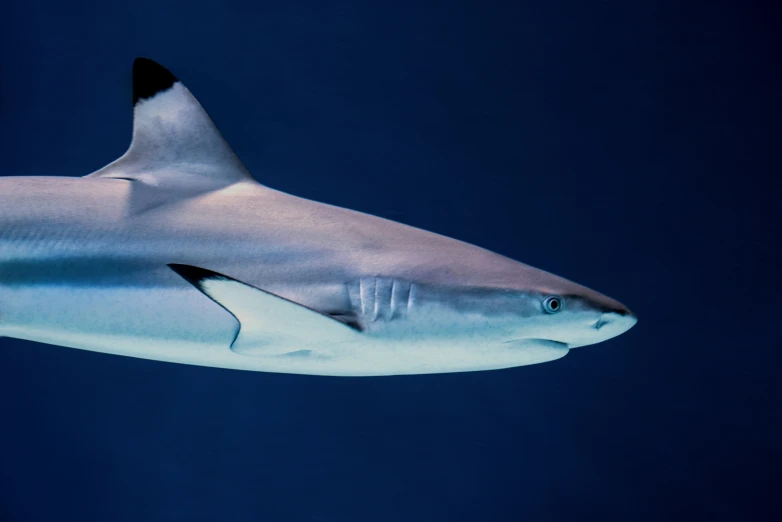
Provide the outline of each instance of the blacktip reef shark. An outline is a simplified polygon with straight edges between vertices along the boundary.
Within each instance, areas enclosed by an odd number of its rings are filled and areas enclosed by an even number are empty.
[[[165,361],[224,368],[306,374],[353,376],[436,373],[498,369],[551,361],[563,357],[570,349],[605,341],[630,329],[637,319],[622,303],[575,283],[470,244],[377,217],[292,196],[261,185],[253,179],[188,89],[164,67],[140,57],[133,66],[134,121],[131,148],[116,161],[85,177],[0,177],[0,335],[88,350]]]

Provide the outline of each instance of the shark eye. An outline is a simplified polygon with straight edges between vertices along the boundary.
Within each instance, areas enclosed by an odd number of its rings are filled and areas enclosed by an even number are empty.
[[[564,307],[564,301],[561,297],[555,296],[549,296],[544,299],[543,304],[543,308],[547,313],[554,314],[560,312]]]

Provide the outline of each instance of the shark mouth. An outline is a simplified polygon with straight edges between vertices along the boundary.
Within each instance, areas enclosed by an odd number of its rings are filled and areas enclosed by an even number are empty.
[[[523,338],[507,341],[503,344],[509,344],[513,348],[522,348],[530,346],[540,347],[543,346],[553,348],[566,349],[570,348],[567,343],[547,339],[537,338]]]

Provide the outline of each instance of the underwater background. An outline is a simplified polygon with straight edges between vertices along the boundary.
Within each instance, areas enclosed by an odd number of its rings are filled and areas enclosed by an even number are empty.
[[[429,2],[202,2],[67,2],[14,0],[5,4],[0,22],[0,175],[86,175],[120,156],[129,144],[131,124],[130,67],[135,56],[146,56],[171,69],[196,96],[257,180],[278,190],[378,215],[467,241],[600,290],[626,304],[640,317],[633,330],[606,343],[574,350],[561,361],[501,371],[383,378],[333,378],[232,371],[147,361],[0,338],[0,521],[337,521],[772,520],[778,510],[777,487],[781,482],[780,333],[780,37],[779,8],[772,2],[679,1]]]

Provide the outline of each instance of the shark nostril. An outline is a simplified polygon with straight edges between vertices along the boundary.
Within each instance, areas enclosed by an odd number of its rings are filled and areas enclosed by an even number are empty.
[[[606,318],[602,317],[600,319],[595,322],[594,327],[596,330],[600,330],[602,327],[611,322],[609,319],[604,319]]]

